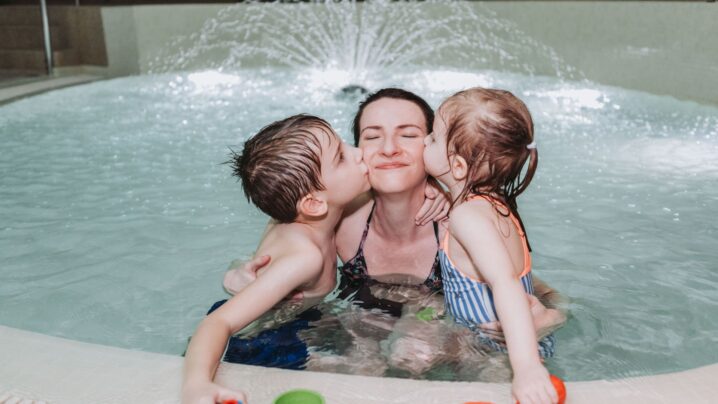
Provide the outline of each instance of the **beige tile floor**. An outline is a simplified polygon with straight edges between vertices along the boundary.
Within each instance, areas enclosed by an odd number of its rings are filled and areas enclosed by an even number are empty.
[[[179,403],[182,357],[135,351],[68,340],[0,326],[0,396],[54,403]],[[490,401],[498,404],[511,403],[508,384],[424,381],[389,378],[380,378],[276,369],[222,363],[216,379],[224,385],[243,389],[248,392],[250,403],[255,404],[269,403],[282,392],[294,388],[306,388],[318,391],[325,397],[327,404],[460,404],[469,401]],[[609,381],[567,382],[568,397],[567,404],[620,403],[631,404],[681,403],[712,404],[718,402],[718,364],[677,373]]]

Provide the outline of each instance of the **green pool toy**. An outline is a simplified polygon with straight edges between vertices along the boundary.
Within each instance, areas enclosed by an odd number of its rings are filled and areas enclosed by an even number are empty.
[[[318,393],[314,391],[302,389],[298,389],[294,390],[291,390],[284,393],[275,399],[274,404],[325,404],[324,398]]]
[[[434,309],[431,307],[425,307],[418,312],[416,313],[416,317],[420,320],[425,321],[429,321],[434,319],[436,314]]]

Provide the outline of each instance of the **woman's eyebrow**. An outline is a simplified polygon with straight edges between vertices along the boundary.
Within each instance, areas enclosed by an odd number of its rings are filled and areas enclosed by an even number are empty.
[[[420,130],[422,130],[423,129],[419,126],[415,124],[402,124],[404,125],[400,125],[396,128],[400,129],[411,128],[416,128]]]
[[[382,128],[382,126],[376,125],[372,126],[368,126],[364,128],[360,131],[360,134],[364,132],[364,131],[368,129],[381,130]]]

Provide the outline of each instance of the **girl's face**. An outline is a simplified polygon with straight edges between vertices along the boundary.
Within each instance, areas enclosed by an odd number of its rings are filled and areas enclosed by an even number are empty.
[[[370,183],[375,192],[382,193],[392,193],[403,192],[420,185],[426,180],[423,155],[424,142],[427,132],[425,116],[419,106],[410,101],[390,98],[382,98],[366,106],[360,119],[359,126],[360,130],[359,147],[363,150],[364,162],[368,165]]]
[[[449,159],[448,160],[447,131],[446,123],[441,115],[437,113],[434,123],[433,130],[424,140],[425,148],[423,154],[424,163],[427,173],[446,185],[451,175]]]

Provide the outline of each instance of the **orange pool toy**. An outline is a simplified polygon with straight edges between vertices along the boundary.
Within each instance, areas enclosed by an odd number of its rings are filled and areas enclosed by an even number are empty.
[[[560,404],[564,404],[566,399],[566,388],[564,383],[561,379],[554,375],[550,375],[550,378],[553,385],[556,390],[559,399],[558,403]]]

